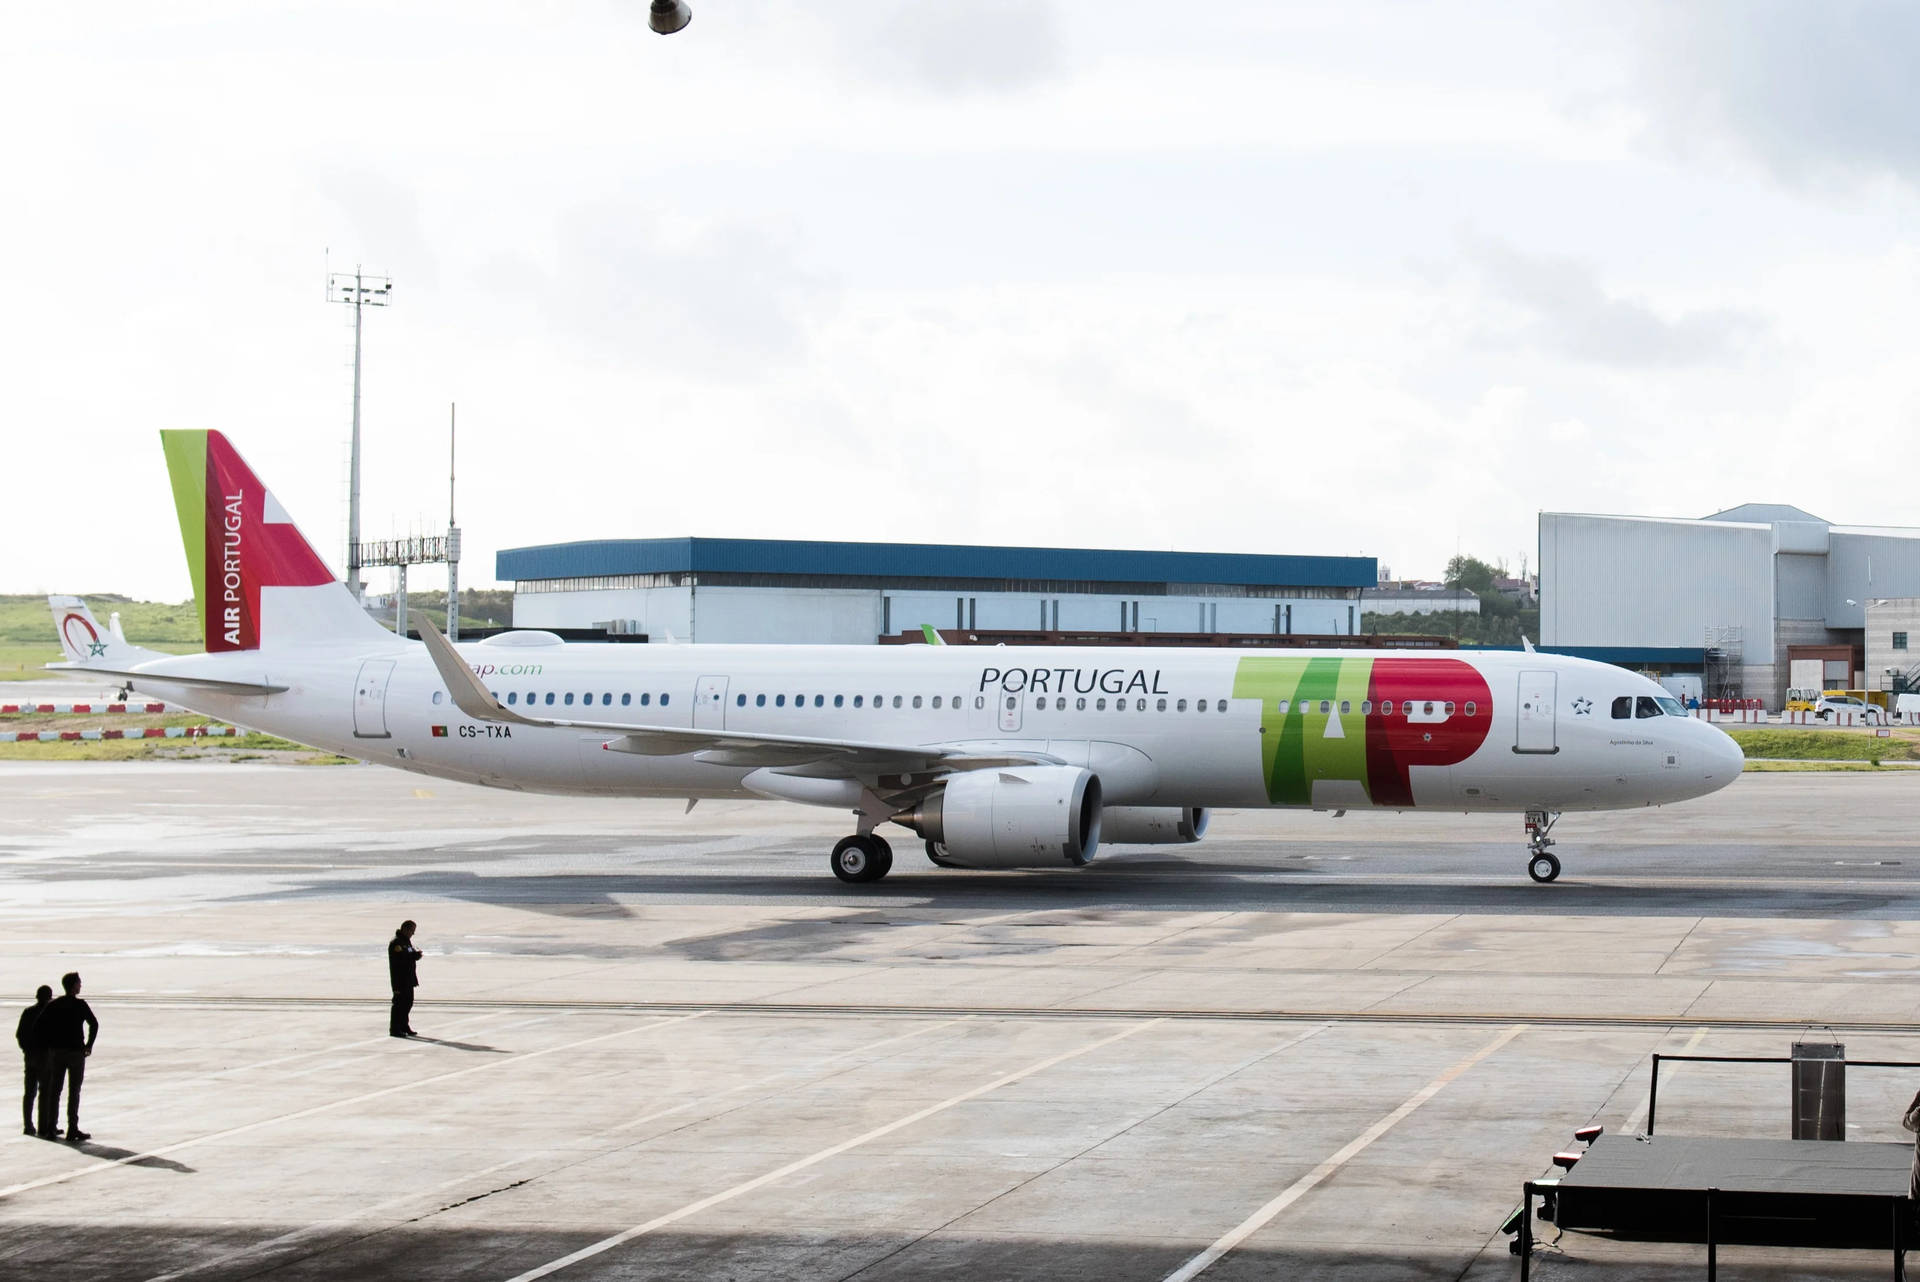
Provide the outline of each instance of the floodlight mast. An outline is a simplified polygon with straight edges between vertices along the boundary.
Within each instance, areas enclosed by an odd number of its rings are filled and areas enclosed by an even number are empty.
[[[388,306],[392,285],[391,278],[366,276],[357,265],[354,274],[328,274],[328,301],[351,305],[354,310],[354,362],[347,546],[348,560],[346,585],[357,602],[362,600],[364,589],[360,542],[361,381],[362,353],[362,317],[364,306]]]

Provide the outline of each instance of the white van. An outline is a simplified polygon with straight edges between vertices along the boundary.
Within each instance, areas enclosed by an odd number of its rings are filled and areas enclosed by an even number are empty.
[[[1920,693],[1900,693],[1893,696],[1893,720],[1905,724],[1920,723]]]

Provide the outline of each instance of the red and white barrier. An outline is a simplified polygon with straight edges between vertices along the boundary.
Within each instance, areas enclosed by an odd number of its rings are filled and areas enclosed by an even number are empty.
[[[242,732],[231,726],[205,725],[198,726],[150,727],[142,729],[122,730],[14,731],[0,732],[0,743],[17,742],[38,742],[161,739],[220,737],[236,736]]]
[[[154,702],[141,704],[114,703],[108,704],[0,704],[0,715],[13,714],[57,714],[64,715],[117,713],[151,714],[167,711],[166,703]]]

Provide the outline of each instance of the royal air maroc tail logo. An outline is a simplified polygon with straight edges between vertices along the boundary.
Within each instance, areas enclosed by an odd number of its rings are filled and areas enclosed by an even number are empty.
[[[1311,805],[1315,783],[1341,781],[1359,784],[1375,807],[1413,806],[1411,771],[1413,766],[1448,766],[1465,760],[1484,743],[1491,729],[1492,698],[1484,677],[1468,663],[1452,658],[1249,657],[1240,660],[1234,686],[1234,697],[1260,699],[1263,764],[1270,801],[1282,805]]]
[[[95,628],[85,615],[69,611],[62,618],[60,628],[68,653],[91,657],[103,656],[107,647],[101,640]]]

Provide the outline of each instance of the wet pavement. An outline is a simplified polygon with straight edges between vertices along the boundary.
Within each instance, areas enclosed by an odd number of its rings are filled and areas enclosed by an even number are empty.
[[[1760,775],[1687,807],[1563,820],[1560,883],[1527,881],[1518,820],[1418,815],[1221,814],[1198,847],[1111,850],[1082,872],[982,873],[935,869],[901,833],[892,877],[848,888],[826,870],[839,817],[781,804],[621,802],[486,792],[368,767],[142,763],[0,766],[0,966],[19,998],[77,968],[104,1027],[84,1092],[87,1145],[0,1140],[0,1279],[247,1278],[1512,1278],[1518,1269],[1498,1225],[1576,1125],[1643,1126],[1651,1051],[1779,1055],[1810,1024],[1832,1024],[1853,1058],[1920,1059],[1920,778],[1853,775]],[[1787,1128],[1784,1069],[1688,1064],[1661,1074],[1662,1132],[1777,1137]],[[1692,1278],[1705,1273],[1702,1250],[1568,1235],[1536,1259],[1535,1277]],[[420,921],[422,985],[413,1041],[387,1038],[383,943],[403,916]],[[1885,1277],[1884,1255],[1723,1249],[1729,1277]],[[1894,1140],[1920,1071],[1854,1070],[1848,1106],[1854,1139]]]

